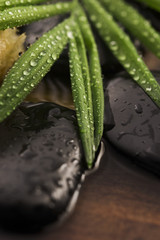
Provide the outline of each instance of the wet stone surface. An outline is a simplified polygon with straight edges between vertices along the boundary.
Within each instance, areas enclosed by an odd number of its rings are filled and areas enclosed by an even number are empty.
[[[0,125],[1,136],[0,141],[0,224],[19,229],[28,228],[33,229],[58,220],[65,211],[72,198],[74,193],[79,185],[85,169],[81,143],[78,136],[78,132],[76,124],[75,112],[51,103],[40,103],[38,104],[24,104],[11,115],[5,122]]]
[[[122,75],[110,81],[108,85],[108,91],[115,124],[114,128],[108,132],[105,132],[105,136],[119,149],[131,156],[135,162],[154,172],[159,174],[160,168],[160,110],[135,82],[134,82],[125,74],[120,74]],[[156,78],[160,83],[160,72],[154,72]]]

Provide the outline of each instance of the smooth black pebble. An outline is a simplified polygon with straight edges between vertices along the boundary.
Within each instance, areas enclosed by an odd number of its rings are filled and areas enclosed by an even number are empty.
[[[130,156],[132,160],[153,172],[160,175],[160,110],[144,92],[129,76],[125,74],[121,74],[110,81],[108,85],[107,90],[109,95],[110,103],[114,119],[115,125],[109,132],[105,131],[105,135],[114,145],[114,146]],[[160,72],[153,72],[157,80],[160,84]]]
[[[1,137],[0,140],[0,224],[4,226],[8,226],[12,228],[23,229],[36,229],[49,223],[59,220],[66,211],[75,193],[79,187],[85,170],[85,166],[81,142],[79,139],[75,115],[74,111],[61,107],[51,103],[40,103],[38,104],[23,104],[5,121],[0,126]]]

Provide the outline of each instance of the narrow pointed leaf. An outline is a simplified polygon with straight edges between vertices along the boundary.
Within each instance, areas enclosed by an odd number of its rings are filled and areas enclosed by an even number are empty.
[[[83,10],[79,4],[75,12],[77,20],[79,24],[84,40],[88,53],[90,72],[91,83],[92,93],[93,108],[94,118],[95,138],[95,143],[96,151],[98,147],[103,134],[103,130],[104,112],[104,101],[103,84],[101,70],[101,68],[99,60],[99,56],[96,44],[89,24],[86,16]]]
[[[137,1],[145,3],[147,5],[155,10],[159,11],[160,13],[160,1],[158,0],[137,0]]]
[[[132,34],[137,38],[149,49],[159,58],[160,58],[160,35],[151,25],[145,18],[138,13],[136,9],[133,8],[133,7],[126,3],[122,0],[100,0],[100,1],[112,15],[124,25],[129,31]],[[160,0],[159,2],[159,7],[160,5]]]
[[[0,10],[2,10],[8,8],[15,7],[15,6],[30,5],[40,3],[49,1],[47,0],[22,0],[24,1],[20,0],[0,0]]]
[[[2,122],[25,98],[31,91],[40,81],[50,69],[54,62],[58,59],[60,54],[66,45],[68,40],[67,33],[67,29],[70,24],[72,20],[68,19],[63,22],[47,33],[45,34],[26,51],[13,66],[6,77],[0,89],[0,122]]]
[[[79,56],[81,68],[83,80],[84,87],[85,89],[85,93],[84,98],[86,99],[88,112],[89,123],[90,127],[90,131],[92,143],[93,155],[93,159],[95,154],[94,137],[94,125],[93,110],[92,101],[91,84],[90,75],[88,63],[86,50],[83,38],[80,30],[78,24],[77,25],[75,20],[75,24],[74,28],[76,44]]]
[[[81,58],[79,54],[79,50],[77,46],[79,43],[76,42],[76,38],[73,33],[73,35],[69,39],[69,48],[70,68],[70,72],[72,89],[72,93],[75,106],[76,110],[78,124],[81,138],[86,159],[88,167],[91,168],[93,163],[93,143],[92,138],[91,129],[88,111],[88,106],[86,92],[84,83],[82,70],[81,65]]]
[[[3,10],[5,11],[0,12],[0,30],[3,30],[7,28],[18,27],[32,22],[41,19],[50,17],[55,15],[67,13],[71,11],[73,6],[73,3],[65,2],[67,3],[60,3],[47,5],[33,6],[20,7],[16,7],[9,9]]]
[[[125,34],[113,20],[111,15],[106,11],[104,9],[96,0],[82,0],[89,14],[91,20],[97,29],[99,33],[105,42],[109,47],[115,56],[128,72],[132,77],[144,90],[152,99],[160,108],[160,87],[159,85],[141,58],[138,54],[134,46],[127,35]]]

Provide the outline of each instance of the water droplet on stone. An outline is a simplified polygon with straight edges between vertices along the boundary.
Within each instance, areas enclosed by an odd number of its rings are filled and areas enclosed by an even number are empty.
[[[141,114],[143,111],[143,109],[141,105],[140,104],[136,104],[134,108],[136,113]]]

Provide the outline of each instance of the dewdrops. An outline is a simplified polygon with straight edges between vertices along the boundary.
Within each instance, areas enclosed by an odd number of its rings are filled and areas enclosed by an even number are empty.
[[[124,66],[126,69],[130,68],[131,64],[129,63],[125,63]]]
[[[8,6],[12,5],[11,4],[11,1],[5,1],[5,5]]]
[[[133,79],[136,81],[138,81],[140,79],[139,75],[135,75],[134,77],[133,75]]]
[[[72,39],[73,38],[73,34],[72,31],[68,31],[67,34],[68,38]]]
[[[0,18],[0,30],[2,30],[7,28],[18,27],[36,20],[36,21],[40,19],[46,18],[59,14],[64,13],[64,14],[69,12],[72,7],[73,3],[58,3],[46,5],[32,6],[27,6],[23,7],[22,5],[27,5],[28,1],[29,0],[17,0],[16,2],[8,1],[5,2],[5,6],[9,7],[18,5],[19,7],[5,9],[4,11],[1,11]],[[35,0],[30,0],[30,2],[36,3]],[[1,3],[1,7],[3,8],[3,3]],[[38,0],[37,3],[39,2]]]
[[[28,70],[24,70],[23,73],[24,76],[28,76],[29,75],[29,71]]]
[[[121,61],[125,61],[126,59],[126,55],[122,54],[119,54],[119,60]]]
[[[124,31],[113,21],[112,17],[109,12],[122,22],[126,27],[130,26],[130,31],[139,36],[141,41],[147,45],[157,56],[160,56],[160,37],[147,21],[142,19],[134,9],[123,2],[119,1],[116,2],[111,0],[102,0],[103,3],[107,5],[108,11],[105,11],[98,1],[90,0],[84,0],[91,20],[101,36],[114,55],[120,62],[127,71],[131,76],[133,80],[137,82],[158,105],[160,105],[160,97],[160,87],[141,58],[138,54],[135,48],[130,39]],[[125,16],[130,16],[126,22]]]
[[[57,57],[56,53],[54,53],[52,54],[52,58],[54,61],[58,58]]]
[[[148,87],[144,89],[148,92],[151,92],[152,88],[150,87]]]
[[[33,59],[30,61],[30,66],[33,67],[35,67],[37,65],[37,61]]]
[[[111,41],[109,44],[111,50],[113,51],[117,51],[119,47],[116,41]]]
[[[65,25],[71,25],[70,19],[63,22],[56,27],[45,34],[28,49],[19,59],[14,65],[9,72],[4,81],[4,83],[0,89],[0,100],[1,104],[0,113],[0,121],[2,121],[6,116],[12,112],[15,108],[31,91],[39,82],[45,75],[50,68],[57,59],[67,43],[68,38],[67,37],[67,30],[65,30]],[[54,39],[54,46],[53,43],[53,38]],[[7,112],[5,110],[7,107]]]

